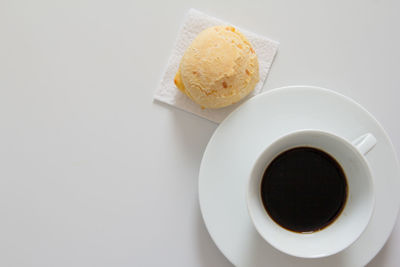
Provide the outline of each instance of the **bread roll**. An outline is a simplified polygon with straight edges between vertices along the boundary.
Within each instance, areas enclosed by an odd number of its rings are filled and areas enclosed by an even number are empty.
[[[184,93],[203,108],[208,108],[213,109],[228,106],[237,102],[246,96],[252,91],[259,80],[259,70],[258,59],[252,46],[243,34],[233,27],[229,26],[214,26],[203,31],[195,38],[182,57],[179,68],[174,80],[177,87]]]

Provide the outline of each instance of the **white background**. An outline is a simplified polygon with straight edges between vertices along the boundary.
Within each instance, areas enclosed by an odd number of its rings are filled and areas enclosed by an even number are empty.
[[[290,85],[315,85],[329,88],[353,98],[365,107],[379,120],[390,136],[399,155],[400,149],[399,103],[400,95],[400,15],[400,2],[392,0],[334,1],[263,0],[258,2],[205,0],[201,1],[147,1],[123,0],[108,1],[82,0],[57,1],[0,0],[0,266],[97,266],[231,266],[211,240],[203,224],[197,198],[197,176],[203,151],[217,124],[153,101],[152,96],[161,77],[185,12],[191,7],[228,21],[241,27],[280,41],[281,45],[264,89]],[[387,244],[368,266],[400,266],[400,225],[399,221]]]

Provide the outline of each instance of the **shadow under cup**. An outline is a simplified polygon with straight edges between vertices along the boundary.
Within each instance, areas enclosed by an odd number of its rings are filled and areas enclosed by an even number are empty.
[[[247,191],[247,204],[251,220],[260,235],[275,248],[289,255],[306,258],[315,258],[328,256],[339,252],[346,248],[356,241],[368,224],[371,217],[374,205],[373,181],[368,164],[364,155],[376,142],[364,142],[364,147],[360,138],[353,144],[342,138],[329,133],[315,130],[302,130],[285,135],[267,147],[257,159],[252,169],[249,179]],[[261,196],[261,184],[264,172],[273,159],[281,153],[296,147],[313,147],[328,153],[339,163],[345,173],[348,189],[347,200],[341,214],[328,226],[318,231],[310,233],[298,233],[287,230],[276,223],[268,214],[264,207]],[[366,150],[365,143],[369,143],[370,147]],[[373,136],[369,134],[371,139],[376,140]]]

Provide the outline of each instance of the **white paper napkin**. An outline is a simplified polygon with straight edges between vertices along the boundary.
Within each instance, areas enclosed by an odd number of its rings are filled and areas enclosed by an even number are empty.
[[[154,95],[154,99],[168,104],[207,119],[214,122],[219,123],[225,118],[239,105],[248,98],[260,93],[278,48],[279,43],[262,36],[247,31],[219,19],[209,16],[194,9],[190,9],[187,14],[181,29],[178,35],[175,46],[169,59],[167,67],[160,84]],[[252,93],[247,97],[241,101],[233,105],[224,108],[216,109],[203,109],[197,104],[190,99],[177,88],[174,83],[174,78],[179,66],[180,61],[186,49],[200,32],[207,28],[216,25],[231,25],[237,28],[248,38],[257,54],[259,63],[260,79]]]

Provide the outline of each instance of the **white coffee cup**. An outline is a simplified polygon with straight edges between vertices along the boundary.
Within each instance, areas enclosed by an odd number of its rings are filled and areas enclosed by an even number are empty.
[[[374,208],[374,192],[372,175],[365,155],[376,145],[376,138],[370,133],[365,134],[351,142],[331,133],[315,130],[300,130],[286,135],[277,139],[261,153],[253,166],[249,179],[247,191],[247,205],[251,220],[259,234],[270,244],[277,249],[289,255],[306,258],[315,258],[328,256],[340,252],[356,241],[368,225]],[[298,233],[287,230],[276,223],[267,213],[262,202],[260,188],[263,175],[270,162],[281,153],[292,148],[305,146],[319,149],[331,155],[342,167],[346,177],[348,188],[347,200],[341,214],[328,226],[318,231],[310,233]]]

